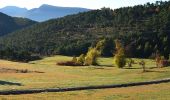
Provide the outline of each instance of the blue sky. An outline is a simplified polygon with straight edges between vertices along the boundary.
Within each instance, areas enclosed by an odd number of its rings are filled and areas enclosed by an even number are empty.
[[[98,9],[104,7],[109,7],[113,9],[121,7],[130,6],[141,4],[144,4],[148,2],[154,2],[159,0],[0,0],[0,8],[7,6],[16,6],[24,8],[24,7],[29,9],[34,8],[36,8],[43,4],[47,4],[56,6],[71,7],[81,7],[85,8]],[[164,1],[169,1],[167,0],[161,0]]]

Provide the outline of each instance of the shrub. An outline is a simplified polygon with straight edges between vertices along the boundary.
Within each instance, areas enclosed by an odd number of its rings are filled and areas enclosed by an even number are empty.
[[[74,56],[72,59],[73,60],[71,61],[76,63],[77,61],[77,57]]]
[[[126,64],[126,58],[124,56],[120,55],[116,55],[114,59],[115,59],[115,64],[118,66],[116,67],[123,68]]]
[[[165,67],[170,66],[170,61],[166,60],[163,56],[157,55],[156,59],[156,63],[157,67]]]
[[[167,60],[160,60],[160,67],[166,67],[170,65],[170,62]]]
[[[77,62],[83,65],[84,65],[85,61],[85,55],[83,54],[81,54],[77,60]]]
[[[82,64],[75,62],[71,61],[68,61],[64,62],[58,62],[57,65],[66,66],[82,66]]]
[[[26,68],[25,70],[21,70],[21,73],[28,73],[28,70]]]

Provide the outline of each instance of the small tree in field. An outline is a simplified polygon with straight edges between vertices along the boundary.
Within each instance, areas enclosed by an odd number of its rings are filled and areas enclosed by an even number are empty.
[[[145,63],[143,59],[140,63],[139,61],[139,65],[141,65],[144,73],[145,71],[146,73]]]
[[[97,65],[97,58],[100,56],[104,46],[105,40],[106,39],[99,41],[96,45],[96,46],[92,48],[93,47],[89,48],[89,49],[86,55],[85,60],[85,65]]]
[[[86,57],[85,58],[85,65],[97,65],[97,57],[101,56],[100,55],[100,53],[97,49],[96,51],[96,48],[89,48],[89,52],[88,50]]]
[[[120,41],[119,40],[115,40],[116,48],[117,51],[114,57],[114,60],[117,67],[122,68],[126,65],[126,58],[124,52],[125,54],[125,51]]]

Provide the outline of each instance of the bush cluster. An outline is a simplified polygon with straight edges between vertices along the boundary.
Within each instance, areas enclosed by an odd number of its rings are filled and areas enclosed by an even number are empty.
[[[62,62],[56,64],[60,65],[73,66],[80,66],[87,65],[85,66],[93,65],[97,65],[97,59],[101,54],[101,52],[104,46],[105,40],[106,39],[99,41],[96,45],[95,47],[90,47],[86,55],[82,54],[78,57],[78,59],[75,57],[73,57],[72,61]]]
[[[66,66],[82,66],[82,64],[75,62],[71,61],[68,61],[64,62],[58,62],[57,65]]]
[[[167,60],[162,60],[161,59],[160,64],[161,67],[165,67],[170,66],[170,62]]]

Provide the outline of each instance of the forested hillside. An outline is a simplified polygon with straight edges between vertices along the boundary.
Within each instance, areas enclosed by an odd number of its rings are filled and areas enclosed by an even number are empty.
[[[13,32],[19,29],[21,29],[34,24],[37,22],[28,19],[13,17],[11,17],[2,13],[0,13],[0,36],[7,34],[11,32]]]
[[[149,57],[156,52],[159,52],[166,57],[168,57],[170,50],[170,2],[164,2],[160,1],[153,4],[148,3],[144,5],[137,5],[139,6],[121,8],[113,10],[108,8],[103,8],[100,10],[95,10],[74,15],[67,16],[62,18],[50,20],[49,21],[37,24],[30,27],[13,33],[3,37],[0,39],[0,43],[3,50],[2,51],[7,49],[15,52],[24,51],[28,52],[32,54],[49,55],[57,54],[72,55],[78,55],[87,51],[88,47],[90,46],[98,40],[102,38],[109,38],[108,42],[105,48],[106,51],[110,51],[102,54],[108,56],[112,56],[112,52],[114,51],[113,42],[114,39],[118,38],[122,40],[126,49],[127,55],[131,57]]]

